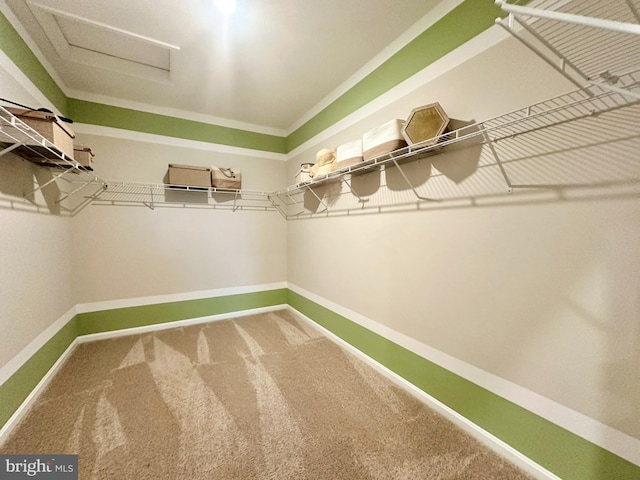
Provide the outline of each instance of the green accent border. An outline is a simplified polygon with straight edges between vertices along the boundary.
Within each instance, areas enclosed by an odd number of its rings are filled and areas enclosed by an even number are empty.
[[[9,378],[0,387],[0,428],[5,424],[20,406],[74,340],[77,336],[77,325],[75,316],[62,328]]]
[[[0,429],[7,422],[51,368],[78,336],[165,323],[182,320],[285,304],[287,297],[287,289],[276,289],[257,292],[142,306],[115,309],[79,314],[75,316],[62,328],[4,383],[0,387]]]
[[[77,122],[129,130],[178,138],[232,146],[284,154],[286,149],[284,137],[259,133],[238,129],[151,113],[70,98],[68,98],[68,116]]]
[[[78,326],[78,335],[85,335],[166,323],[192,318],[197,318],[265,307],[286,304],[287,296],[287,288],[257,292],[158,304],[123,308],[78,314],[77,318]]]
[[[497,395],[441,367],[340,315],[290,290],[286,301],[289,305],[403,378],[514,448],[553,473],[566,480],[628,480],[640,478],[640,467]]]
[[[6,17],[1,11],[0,13],[0,48],[11,60],[31,81],[53,104],[63,115],[67,115],[67,97],[42,65],[37,58]]]

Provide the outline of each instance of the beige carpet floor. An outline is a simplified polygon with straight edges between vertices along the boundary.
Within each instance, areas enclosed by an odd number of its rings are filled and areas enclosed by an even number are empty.
[[[285,310],[257,315],[88,343],[79,346],[1,448],[0,453],[45,454],[79,453],[80,479],[154,479],[277,479],[375,479],[524,479],[528,477],[351,354],[345,351],[304,321]]]

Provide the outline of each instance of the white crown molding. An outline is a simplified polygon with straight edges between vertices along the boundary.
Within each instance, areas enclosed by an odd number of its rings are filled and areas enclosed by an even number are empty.
[[[162,135],[148,134],[113,128],[82,124],[74,124],[74,129],[81,133],[108,136],[234,154],[288,161],[305,151],[317,145],[351,125],[377,112],[400,98],[508,37],[501,28],[492,27],[385,93],[311,138],[287,154],[281,154],[168,137]],[[176,118],[271,135],[284,137],[313,117],[351,88],[407,44],[462,2],[464,0],[446,0],[436,6],[357,72],[308,112],[289,129],[278,129],[174,108],[157,106],[71,89],[65,86],[46,59],[6,4],[6,0],[0,0],[0,8],[67,96],[71,98]],[[50,107],[50,103],[14,64],[8,71],[31,92],[38,92],[37,98]]]
[[[166,136],[110,127],[78,123],[73,123],[73,129],[76,134],[84,134],[115,138],[178,147],[222,153],[232,155],[239,155],[279,161],[287,161],[288,157],[284,154],[259,150],[231,146],[206,142]]]
[[[446,0],[439,3],[420,19],[406,30],[391,43],[351,76],[293,123],[287,130],[286,135],[290,134],[299,128],[318,114],[328,106],[349,90],[356,85],[394,55],[405,46],[430,27],[448,13],[463,2],[465,0]]]
[[[53,66],[46,58],[43,53],[24,28],[21,23],[7,4],[5,0],[0,0],[0,10],[5,16],[45,69],[65,95],[68,96],[68,89],[66,85],[58,75]],[[38,90],[39,94],[43,99],[42,104],[50,109],[54,106],[46,98],[19,69],[14,66],[20,73],[25,78],[20,80],[26,88]],[[27,87],[27,82],[29,86]]]
[[[332,311],[434,363],[457,375],[476,384],[501,397],[506,399],[575,434],[635,464],[640,466],[640,440],[550,399],[431,347],[362,315],[293,284],[289,283],[287,288]]]
[[[503,29],[493,26],[428,66],[378,97],[359,109],[353,112],[303,143],[287,154],[288,158],[292,159],[311,148],[320,144],[345,129],[385,108],[399,99],[422,87],[442,75],[510,37]]]
[[[237,121],[215,116],[168,107],[156,106],[144,103],[97,94],[70,89],[68,96],[75,99],[104,104],[111,106],[129,109],[154,114],[162,115],[185,120],[189,120],[230,128],[246,130],[251,132],[284,137],[287,132],[283,129],[278,129],[250,123]]]

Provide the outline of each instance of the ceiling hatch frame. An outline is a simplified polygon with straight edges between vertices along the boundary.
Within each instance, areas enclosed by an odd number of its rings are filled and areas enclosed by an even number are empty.
[[[171,59],[180,47],[73,14],[30,1],[26,2],[56,51],[62,59],[92,67],[161,82],[171,82]]]

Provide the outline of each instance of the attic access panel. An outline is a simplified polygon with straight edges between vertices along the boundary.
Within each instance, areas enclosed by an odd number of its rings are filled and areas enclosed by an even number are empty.
[[[27,3],[60,57],[73,62],[154,80],[167,81],[170,77],[172,52],[178,51],[179,47],[105,24],[32,2]]]

